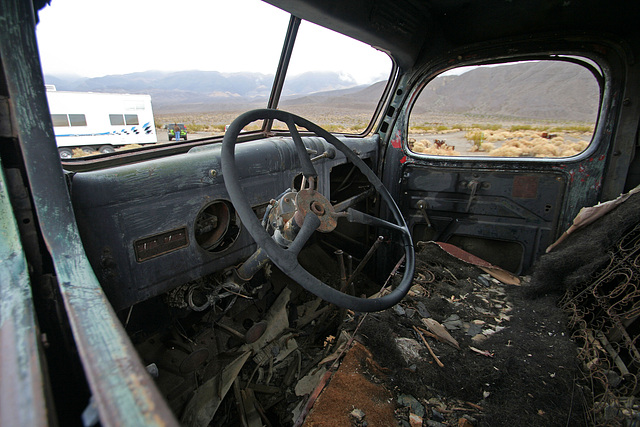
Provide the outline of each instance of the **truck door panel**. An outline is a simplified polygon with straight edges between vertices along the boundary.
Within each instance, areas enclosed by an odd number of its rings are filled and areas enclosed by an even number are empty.
[[[553,242],[567,182],[562,174],[554,172],[530,171],[520,174],[497,169],[489,170],[477,170],[466,168],[445,168],[411,164],[405,168],[401,185],[403,211],[407,213],[409,226],[416,241],[446,241],[457,245],[469,252],[481,255],[488,261],[514,272],[519,272],[529,267],[538,256]]]
[[[601,62],[588,60],[577,64],[542,55],[540,61],[501,60],[499,65],[495,62],[455,74],[426,71],[418,77],[419,70],[400,80],[396,95],[387,111],[391,126],[386,130],[388,143],[384,153],[383,182],[396,194],[416,242],[434,240],[453,244],[477,256],[517,274],[529,273],[535,262],[570,225],[580,209],[615,196],[606,188],[614,183],[610,166],[621,152],[615,150],[616,136],[612,131],[622,105],[619,75],[623,73],[618,56],[612,54]]]

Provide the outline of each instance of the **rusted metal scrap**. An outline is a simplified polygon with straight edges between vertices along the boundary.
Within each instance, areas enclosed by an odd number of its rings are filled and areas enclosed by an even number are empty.
[[[427,242],[426,244],[436,245],[446,252],[458,259],[468,264],[474,265],[493,277],[505,284],[516,285],[520,285],[520,279],[515,275],[478,257],[467,252],[449,243],[437,242]]]

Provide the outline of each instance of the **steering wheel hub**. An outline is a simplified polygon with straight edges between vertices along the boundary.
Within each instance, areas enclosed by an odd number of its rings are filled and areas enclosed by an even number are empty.
[[[296,200],[297,209],[294,218],[298,226],[302,227],[307,213],[311,212],[317,216],[320,221],[320,225],[316,231],[327,233],[333,231],[337,225],[337,220],[334,208],[326,197],[320,193],[314,190],[305,189],[297,193]]]

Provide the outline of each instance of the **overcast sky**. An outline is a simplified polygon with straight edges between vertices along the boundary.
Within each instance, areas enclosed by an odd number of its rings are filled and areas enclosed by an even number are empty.
[[[277,65],[289,15],[271,5],[255,0],[156,0],[152,1],[136,0],[52,0],[51,5],[40,11],[37,34],[44,73],[57,75],[68,74],[90,77],[154,70],[168,71],[197,70],[229,72],[250,71],[273,74]],[[337,34],[308,23],[302,23],[290,70],[291,76],[312,70],[323,71],[337,71],[349,74],[360,83],[371,83],[388,77],[391,63],[387,56],[355,41],[339,39]],[[335,62],[331,63],[326,57],[331,57]]]

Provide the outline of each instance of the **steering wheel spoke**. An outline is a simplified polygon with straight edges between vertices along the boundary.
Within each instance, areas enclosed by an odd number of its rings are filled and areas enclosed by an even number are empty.
[[[317,215],[312,212],[308,212],[304,218],[304,222],[300,230],[294,240],[292,244],[289,246],[288,251],[297,257],[297,256],[303,247],[317,228],[321,225],[321,222]]]
[[[288,128],[291,134],[293,140],[295,144],[297,154],[300,159],[303,173],[304,177],[308,179],[317,177],[317,173],[309,156],[306,148],[299,133],[294,119],[292,114],[288,114],[286,122]]]
[[[388,221],[375,217],[354,209],[348,207],[347,212],[346,219],[350,222],[358,223],[366,225],[376,226],[397,231],[403,234],[407,232],[406,228],[399,225],[394,224]]]
[[[241,115],[232,122],[224,136],[222,147],[222,169],[226,188],[243,225],[276,266],[307,290],[333,304],[356,311],[366,312],[383,310],[396,304],[407,294],[412,282],[415,265],[415,255],[410,233],[402,215],[394,200],[375,173],[346,145],[324,129],[303,118],[280,110],[262,109],[247,112]],[[390,222],[353,209],[349,207],[368,195],[359,195],[355,198],[333,206],[313,188],[301,189],[296,195],[296,210],[291,219],[300,228],[287,249],[279,245],[267,231],[256,217],[240,184],[238,169],[235,158],[235,146],[239,133],[248,124],[259,119],[276,120],[286,123],[291,134],[304,176],[310,180],[315,180],[317,174],[296,126],[300,126],[323,138],[341,152],[368,180],[389,209],[395,223]],[[324,283],[304,269],[297,260],[297,256],[315,231],[328,232],[334,230],[338,216],[346,216],[349,221],[389,229],[399,232],[405,259],[404,275],[400,283],[388,294],[375,298],[364,298],[352,296],[341,292]]]

